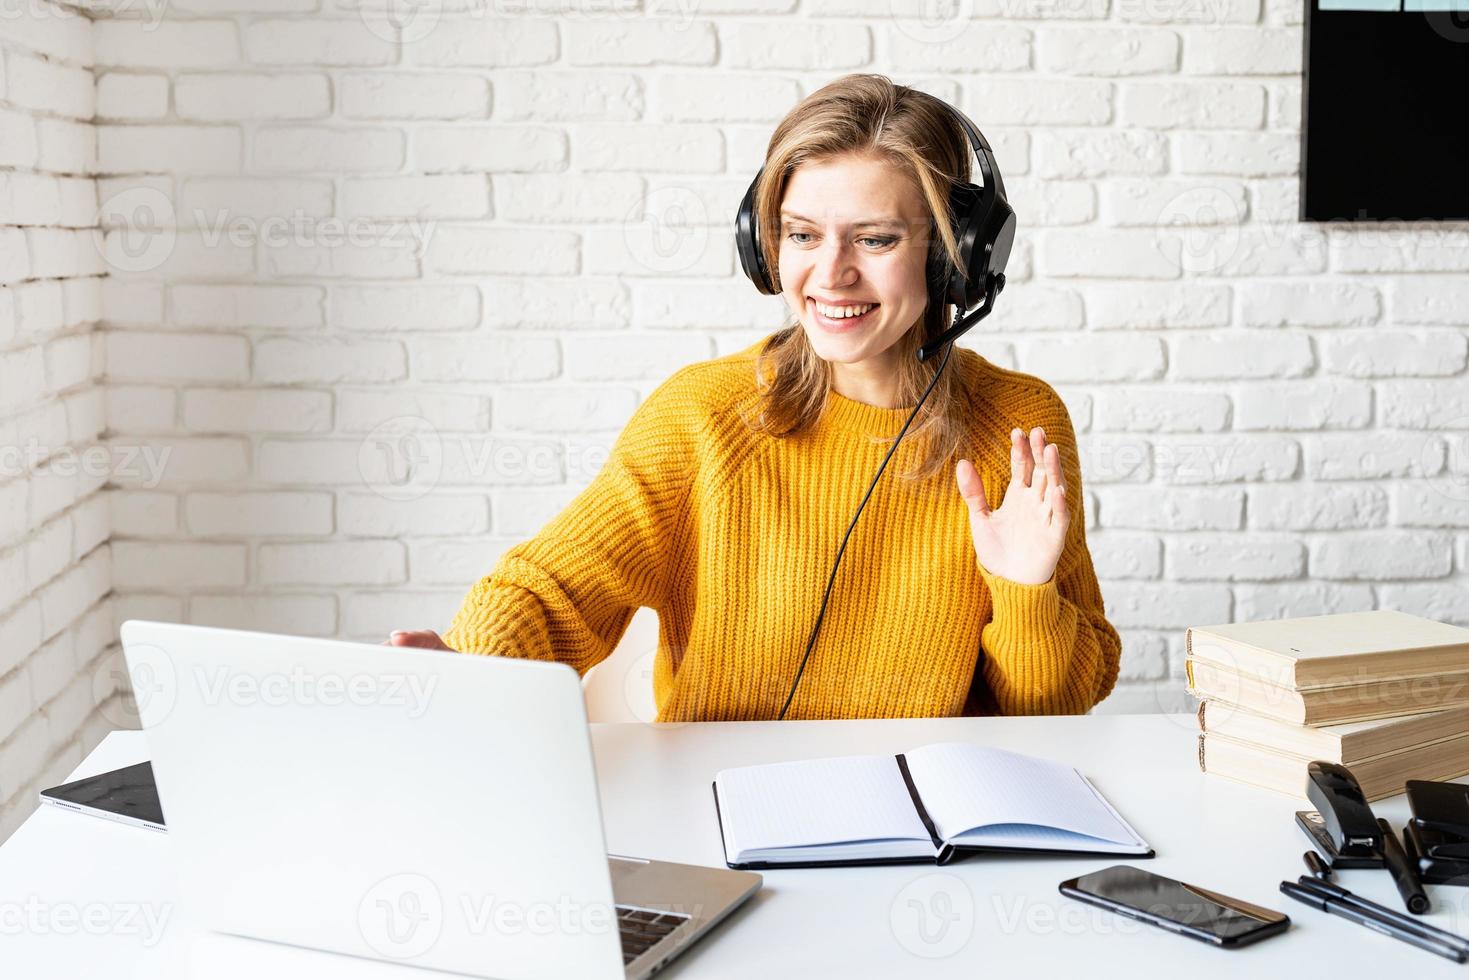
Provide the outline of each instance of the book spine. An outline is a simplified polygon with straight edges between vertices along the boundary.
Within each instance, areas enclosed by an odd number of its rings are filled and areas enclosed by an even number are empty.
[[[1205,736],[1202,734],[1196,736],[1197,748],[1197,759],[1199,767],[1202,772],[1207,772],[1205,761]]]
[[[1209,700],[1201,700],[1196,711],[1196,715],[1198,726],[1201,732],[1207,731],[1205,719],[1205,710]]]

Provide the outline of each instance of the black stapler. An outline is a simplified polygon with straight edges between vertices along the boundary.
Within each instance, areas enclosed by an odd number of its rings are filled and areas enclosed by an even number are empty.
[[[1404,844],[1423,882],[1469,885],[1469,786],[1445,781],[1409,780],[1405,787],[1412,816],[1404,830]]]
[[[1308,766],[1307,796],[1316,807],[1316,811],[1297,811],[1297,822],[1330,867],[1336,869],[1385,867],[1383,833],[1357,781],[1346,767],[1331,762],[1313,761]]]

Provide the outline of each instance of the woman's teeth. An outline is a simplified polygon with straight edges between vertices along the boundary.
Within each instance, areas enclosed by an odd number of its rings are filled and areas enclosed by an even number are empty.
[[[865,304],[854,306],[830,307],[813,301],[817,311],[831,319],[838,319],[859,316],[870,310],[875,304]]]

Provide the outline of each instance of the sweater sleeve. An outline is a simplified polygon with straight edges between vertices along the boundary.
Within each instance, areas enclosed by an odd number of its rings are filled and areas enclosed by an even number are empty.
[[[1033,585],[1020,584],[979,569],[992,600],[992,619],[981,632],[984,677],[1000,714],[1078,714],[1087,712],[1110,693],[1118,676],[1121,644],[1118,634],[1104,615],[1103,601],[1085,539],[1084,502],[1075,437],[1066,410],[1057,397],[1058,416],[1043,427],[1060,452],[1071,519],[1056,570],[1049,582]]]
[[[662,608],[669,592],[674,550],[688,523],[689,492],[695,468],[697,436],[703,422],[687,367],[663,383],[637,409],[612,446],[608,459],[588,486],[532,538],[507,549],[491,572],[473,585],[443,638],[450,647],[462,652],[562,661],[583,674],[611,653],[638,607]]]

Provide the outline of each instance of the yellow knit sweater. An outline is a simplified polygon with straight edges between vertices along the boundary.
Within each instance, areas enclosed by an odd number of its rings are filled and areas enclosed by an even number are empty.
[[[785,438],[753,433],[739,415],[753,400],[756,346],[678,370],[638,407],[594,481],[534,537],[507,550],[493,570],[473,586],[443,639],[458,651],[561,660],[583,673],[610,654],[638,607],[652,607],[660,620],[652,683],[660,721],[770,719],[784,702],[818,611],[835,551],[887,449],[867,434],[895,436],[911,410],[872,407],[831,392],[825,416],[811,431]],[[1118,673],[1120,640],[1106,618],[1084,534],[1083,498],[1074,433],[1062,401],[1043,380],[999,368],[968,349],[955,348],[948,370],[964,372],[974,430],[982,436],[976,460],[991,508],[998,507],[1009,479],[1009,431],[1041,426],[1060,452],[1072,518],[1055,576],[1043,585],[1023,585],[989,574],[976,560],[967,510],[950,469],[916,485],[894,479],[918,458],[906,435],[856,525],[839,569],[821,632],[786,718],[799,719],[1085,712],[1110,693]]]

